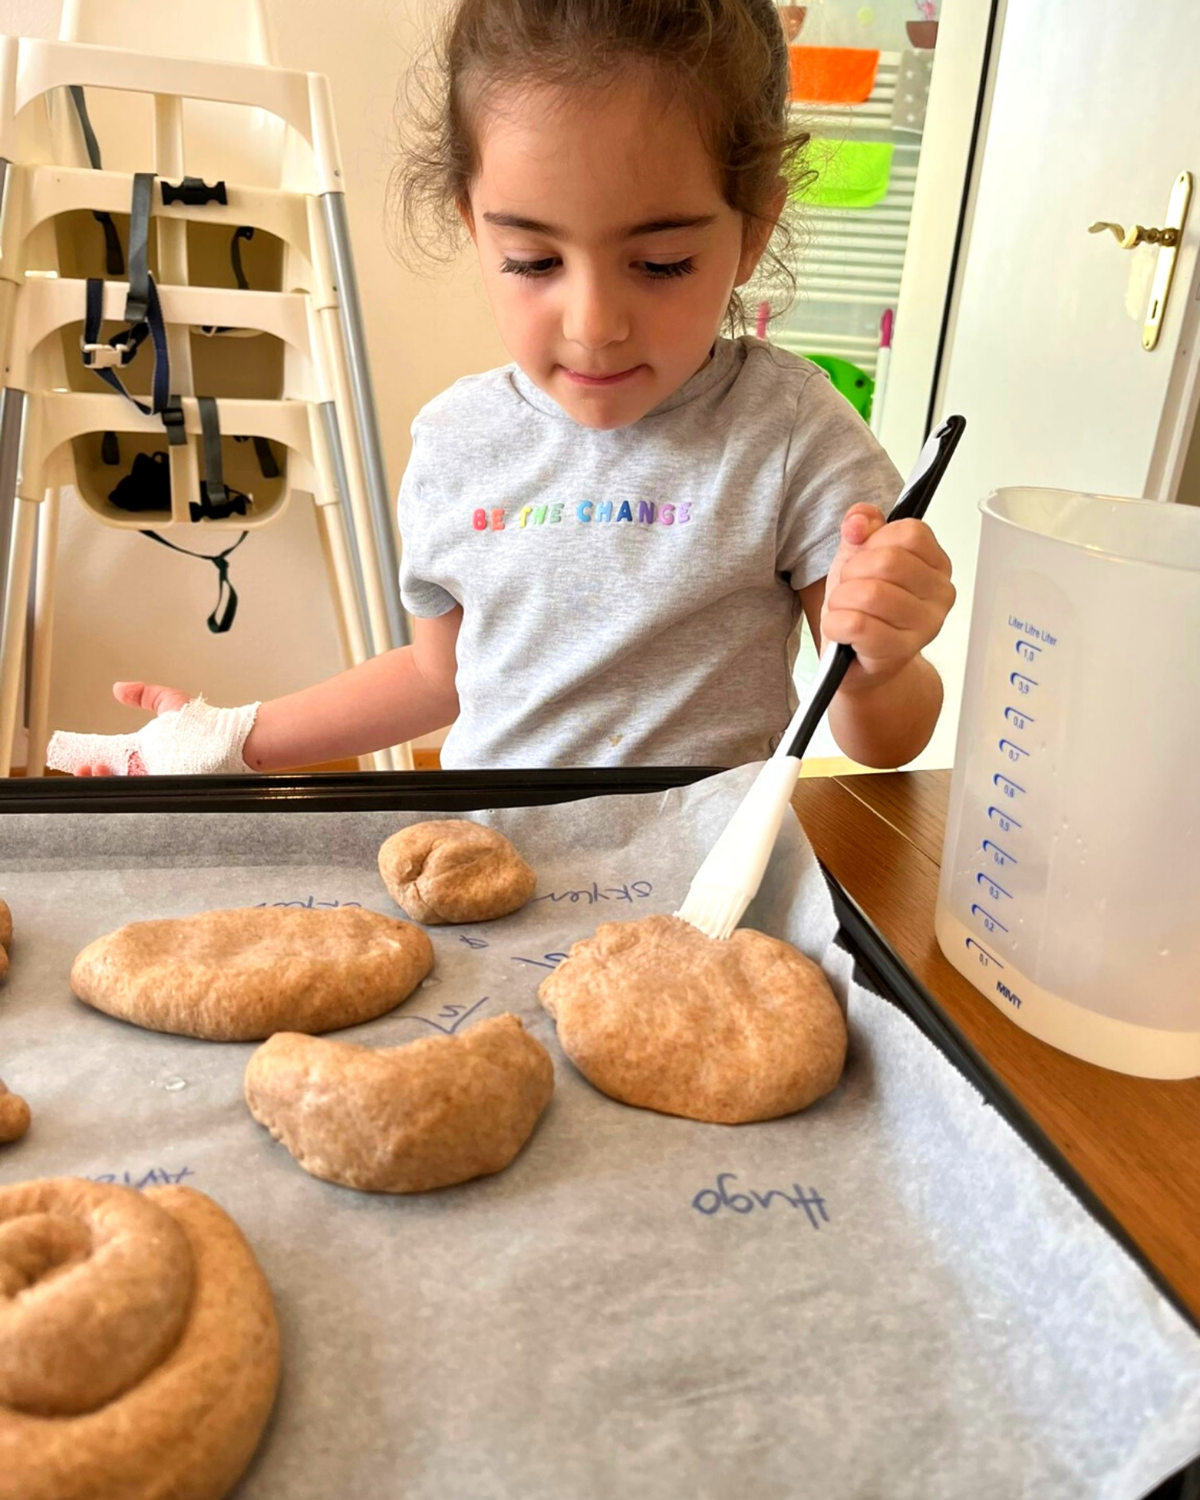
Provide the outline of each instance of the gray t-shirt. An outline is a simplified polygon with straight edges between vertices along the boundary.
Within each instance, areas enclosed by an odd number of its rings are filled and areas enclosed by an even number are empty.
[[[444,768],[657,764],[730,766],[768,756],[796,706],[792,672],[799,589],[825,576],[836,552],[841,516],[858,500],[889,508],[901,489],[900,477],[861,419],[816,366],[756,339],[719,340],[709,363],[666,401],[631,426],[605,432],[580,427],[514,365],[463,379],[423,408],[413,425],[413,449],[399,499],[403,603],[416,616],[433,617],[463,605],[456,673],[461,712],[442,749]]]

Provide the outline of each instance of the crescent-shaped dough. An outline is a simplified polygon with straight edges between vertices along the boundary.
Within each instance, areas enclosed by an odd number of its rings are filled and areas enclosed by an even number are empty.
[[[0,1500],[220,1500],[233,1488],[255,1450],[270,1411],[279,1375],[279,1339],[270,1290],[250,1248],[232,1220],[211,1199],[184,1187],[134,1190],[72,1179],[49,1179],[0,1187]]]
[[[466,923],[490,920],[512,913],[527,902],[536,887],[536,874],[507,839],[494,830],[466,819],[428,821],[405,828],[389,838],[380,848],[378,859],[381,876],[392,898],[412,919],[429,925]]]
[[[571,1061],[596,1088],[623,1103],[707,1122],[732,1124],[769,1119],[805,1108],[837,1085],[844,1063],[848,1037],[843,1014],[820,967],[785,942],[750,929],[739,929],[727,940],[715,941],[677,917],[653,916],[633,921],[601,924],[594,935],[573,945],[567,959],[543,981],[538,991],[542,1006],[556,1018],[559,1040]]]
[[[460,1036],[427,1037],[397,1048],[376,1049],[299,1035],[276,1034],[252,1055],[245,1074],[245,1093],[250,1110],[312,1175],[363,1191],[413,1193],[454,1184],[507,1168],[530,1136],[553,1091],[553,1064],[545,1048],[526,1033],[518,1017],[507,1014],[481,1022]]]
[[[89,944],[76,958],[70,977],[75,995],[99,1010],[150,1029],[218,1041],[259,1040],[279,1030],[318,1032],[342,1028],[376,1018],[401,1003],[432,968],[433,948],[426,934],[409,923],[357,906],[325,910],[285,907],[260,907],[213,911],[184,918],[135,922]]]

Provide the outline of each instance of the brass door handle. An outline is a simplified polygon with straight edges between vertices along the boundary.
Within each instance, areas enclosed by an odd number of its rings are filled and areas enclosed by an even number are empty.
[[[1153,350],[1158,342],[1164,313],[1173,278],[1182,233],[1186,222],[1192,194],[1193,182],[1191,172],[1179,173],[1172,186],[1163,228],[1148,228],[1135,224],[1127,230],[1120,224],[1107,221],[1096,221],[1089,226],[1089,233],[1112,232],[1121,249],[1128,250],[1142,244],[1158,246],[1155,270],[1142,332],[1142,347],[1148,351]]]
[[[1160,228],[1147,228],[1135,224],[1127,231],[1119,224],[1107,221],[1097,221],[1089,226],[1089,233],[1101,233],[1106,230],[1111,231],[1122,249],[1130,249],[1143,243],[1172,247],[1178,244],[1180,230],[1176,227]]]

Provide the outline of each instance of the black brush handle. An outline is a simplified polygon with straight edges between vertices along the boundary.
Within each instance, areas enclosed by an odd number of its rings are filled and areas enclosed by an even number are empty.
[[[904,519],[920,519],[924,516],[966,426],[963,416],[954,415],[947,418],[926,441],[909,479],[888,516],[885,524]],[[824,717],[856,654],[851,644],[839,643],[787,751],[790,757],[802,759],[816,729]]]

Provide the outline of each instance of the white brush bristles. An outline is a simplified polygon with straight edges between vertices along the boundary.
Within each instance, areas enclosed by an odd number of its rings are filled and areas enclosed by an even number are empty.
[[[695,876],[682,907],[675,914],[715,940],[730,937],[759,888],[800,771],[800,759],[777,756],[766,762]]]

